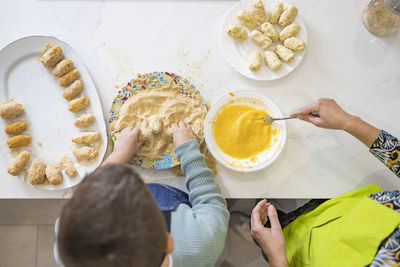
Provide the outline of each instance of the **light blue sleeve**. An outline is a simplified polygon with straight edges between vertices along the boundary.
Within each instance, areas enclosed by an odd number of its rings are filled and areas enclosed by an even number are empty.
[[[204,156],[200,153],[197,141],[193,140],[185,143],[179,146],[175,149],[175,153],[181,162],[182,169],[186,176],[186,185],[189,191],[189,199],[193,208],[182,204],[172,213],[171,220],[171,233],[174,239],[175,247],[172,256],[174,260],[174,266],[213,266],[223,250],[228,227],[228,223],[230,215],[227,206],[226,202],[214,180],[212,171],[205,165]]]

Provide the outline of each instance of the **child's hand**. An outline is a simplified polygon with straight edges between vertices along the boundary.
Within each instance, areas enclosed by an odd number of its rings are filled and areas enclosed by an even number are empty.
[[[113,154],[117,155],[123,162],[127,162],[136,154],[137,150],[140,145],[138,145],[138,138],[140,131],[141,130],[137,127],[134,128],[131,126],[122,130],[120,134],[115,142],[114,147]]]
[[[271,267],[287,267],[288,265],[286,254],[286,246],[285,241],[282,230],[275,207],[269,203],[265,200],[260,201],[253,210],[251,216],[251,233],[254,238],[267,256]],[[270,219],[271,228],[267,228],[264,226],[267,221],[267,217]]]
[[[190,140],[193,140],[197,138],[193,135],[191,128],[184,123],[186,122],[181,121],[178,126],[176,123],[172,124],[173,138],[173,142],[175,147],[177,147],[182,144]]]

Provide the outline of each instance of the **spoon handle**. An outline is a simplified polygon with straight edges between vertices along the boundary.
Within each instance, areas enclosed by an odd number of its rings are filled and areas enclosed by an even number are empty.
[[[288,117],[280,118],[275,118],[273,119],[274,121],[279,120],[283,120],[294,119],[298,117],[296,116],[292,117]]]

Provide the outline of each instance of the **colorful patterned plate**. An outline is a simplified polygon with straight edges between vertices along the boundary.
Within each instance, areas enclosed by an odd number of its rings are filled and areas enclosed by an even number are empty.
[[[200,94],[189,81],[173,73],[165,72],[151,72],[153,73],[140,74],[135,78],[128,82],[126,87],[119,89],[114,99],[109,112],[109,118],[110,130],[111,128],[111,123],[119,118],[119,112],[121,107],[125,101],[135,94],[136,92],[149,87],[152,88],[161,86],[167,84],[173,78],[174,83],[183,88],[181,93],[190,98],[192,97],[192,92],[188,92],[189,89],[196,90],[197,93]],[[135,163],[140,167],[159,170],[162,169],[168,169],[180,165],[180,161],[172,156],[172,151],[169,151],[163,155],[162,159],[156,160],[151,160],[141,157]],[[111,132],[111,136],[114,143],[120,132]],[[143,81],[146,81],[146,85],[143,87]],[[203,100],[203,105],[206,106],[204,99]]]

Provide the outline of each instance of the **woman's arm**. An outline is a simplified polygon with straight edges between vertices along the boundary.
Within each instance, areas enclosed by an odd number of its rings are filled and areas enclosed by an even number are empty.
[[[354,136],[369,148],[370,148],[379,135],[380,130],[369,124],[358,117],[350,114],[343,110],[333,99],[322,98],[311,104],[292,112],[291,116],[296,116],[300,119],[310,122],[317,126],[322,128],[344,130]]]
[[[370,149],[370,152],[395,173],[400,178],[400,143],[398,139],[383,130],[380,130],[364,121],[358,117],[352,115],[343,110],[334,100],[323,98],[307,106],[293,112],[290,116],[296,116],[300,119],[310,122],[319,127],[331,129],[338,129],[346,131],[358,139]]]

